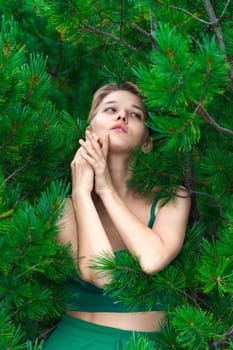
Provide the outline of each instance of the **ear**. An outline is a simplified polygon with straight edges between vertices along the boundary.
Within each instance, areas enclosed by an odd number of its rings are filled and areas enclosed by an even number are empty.
[[[153,146],[153,142],[151,137],[148,137],[146,141],[145,141],[141,147],[142,152],[145,153],[149,153],[151,150]]]

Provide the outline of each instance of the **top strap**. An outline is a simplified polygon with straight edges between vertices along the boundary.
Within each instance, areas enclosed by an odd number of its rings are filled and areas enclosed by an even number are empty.
[[[155,209],[158,201],[159,200],[155,197],[152,204],[150,211],[150,216],[149,221],[147,225],[150,228],[152,228],[155,220]]]

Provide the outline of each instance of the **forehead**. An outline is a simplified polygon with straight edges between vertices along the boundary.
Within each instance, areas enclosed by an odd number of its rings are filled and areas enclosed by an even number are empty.
[[[126,105],[135,105],[142,108],[142,103],[140,97],[128,91],[122,90],[119,90],[112,92],[105,96],[101,103],[102,104],[106,104],[111,102],[116,103],[118,103]]]

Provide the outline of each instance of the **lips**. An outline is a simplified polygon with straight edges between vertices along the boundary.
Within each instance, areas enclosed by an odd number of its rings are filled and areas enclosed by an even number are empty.
[[[117,131],[118,132],[127,133],[128,131],[127,125],[124,123],[115,123],[111,128],[111,130]]]

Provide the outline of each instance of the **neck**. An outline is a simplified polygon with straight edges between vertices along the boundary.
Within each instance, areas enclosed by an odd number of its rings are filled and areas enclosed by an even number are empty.
[[[132,174],[129,168],[129,158],[122,158],[122,155],[114,155],[110,156],[108,160],[108,164],[109,170],[113,185],[119,195],[123,198],[127,196],[131,191],[131,189],[127,186],[126,181],[131,178]]]

